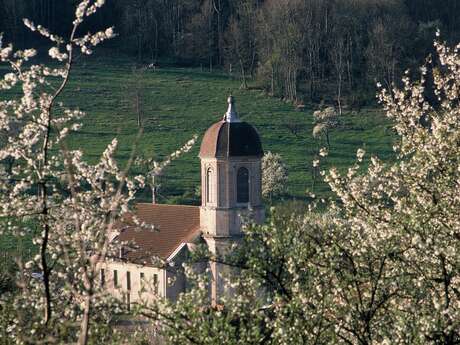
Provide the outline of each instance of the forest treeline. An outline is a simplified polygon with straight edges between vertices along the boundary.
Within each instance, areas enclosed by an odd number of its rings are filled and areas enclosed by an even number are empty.
[[[207,70],[222,68],[240,79],[245,88],[249,79],[254,80],[271,94],[293,101],[304,102],[326,100],[358,106],[374,98],[376,81],[388,86],[399,79],[403,70],[417,67],[431,51],[433,39],[437,28],[441,30],[443,39],[458,43],[460,35],[460,5],[459,0],[205,0],[107,0],[106,9],[89,20],[83,30],[94,30],[113,24],[120,36],[110,44],[123,54],[129,53],[138,61],[157,64],[168,63],[191,66],[199,66]],[[21,18],[26,17],[64,36],[69,28],[63,25],[72,21],[75,0],[0,0],[0,32],[4,32],[4,41],[12,41],[19,45],[36,44],[37,37],[27,32],[22,24]]]

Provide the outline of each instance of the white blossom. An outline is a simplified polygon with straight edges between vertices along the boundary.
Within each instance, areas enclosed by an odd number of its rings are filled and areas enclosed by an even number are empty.
[[[261,168],[262,172],[262,196],[271,198],[274,197],[279,196],[286,192],[287,190],[288,171],[283,161],[281,156],[279,154],[275,154],[269,151],[270,152],[265,153],[262,159],[262,164]]]
[[[243,267],[230,277],[232,296],[223,296],[219,305],[209,307],[209,295],[196,288],[182,295],[176,304],[158,303],[145,310],[154,311],[150,318],[162,323],[165,338],[172,343],[187,343],[190,336],[198,343],[211,343],[218,338],[220,343],[315,344],[410,344],[449,343],[460,337],[460,168],[460,103],[460,48],[451,48],[437,40],[435,47],[441,68],[422,69],[420,80],[411,81],[409,72],[403,77],[401,88],[379,90],[379,98],[398,135],[395,145],[396,159],[387,163],[371,155],[369,165],[361,163],[366,153],[363,148],[356,151],[357,161],[345,172],[334,168],[323,174],[334,194],[333,201],[321,206],[322,212],[310,205],[305,214],[272,208],[268,211],[272,216],[266,224],[259,226],[247,224],[239,251],[217,259],[219,263],[230,261],[229,268],[240,262]],[[430,104],[432,96],[426,93],[425,84],[431,78],[434,82],[434,91],[440,103]],[[191,278],[205,287],[209,272],[197,277],[192,271]],[[321,158],[328,154],[324,147],[320,152]]]
[[[357,151],[356,156],[359,162],[361,162],[365,154],[365,150],[361,148],[360,147]]]
[[[63,61],[67,59],[68,57],[69,56],[65,53],[61,53],[57,47],[53,47],[49,49],[49,56],[60,61]]]
[[[0,100],[0,130],[6,132],[6,141],[1,138],[0,159],[14,162],[7,176],[0,175],[0,218],[12,220],[0,223],[0,233],[15,237],[30,236],[38,251],[34,259],[19,265],[17,284],[19,289],[14,296],[0,296],[0,304],[8,303],[12,305],[16,317],[6,327],[12,343],[29,343],[43,338],[49,343],[75,342],[87,344],[87,334],[78,330],[77,324],[85,325],[97,332],[98,325],[92,321],[96,313],[100,319],[108,319],[107,313],[115,309],[110,306],[119,303],[103,293],[97,281],[98,265],[115,249],[111,239],[115,222],[127,212],[142,179],[131,180],[117,164],[114,158],[117,143],[115,139],[103,153],[98,163],[91,165],[84,161],[82,152],[78,150],[68,151],[63,144],[70,131],[77,131],[82,127],[78,121],[85,115],[81,111],[67,108],[56,99],[61,90],[65,89],[72,67],[73,47],[81,42],[101,41],[113,37],[113,29],[109,28],[99,33],[76,37],[77,28],[84,18],[86,9],[93,3],[96,9],[103,5],[104,1],[82,1],[77,7],[72,36],[66,41],[42,26],[25,19],[23,24],[47,39],[53,44],[47,53],[62,65],[52,68],[41,64],[24,64],[36,55],[36,49],[14,50],[11,44],[4,47],[0,39],[0,60],[7,63],[13,70],[4,74],[0,82],[2,88],[18,87],[19,97]],[[76,330],[72,336],[61,332],[64,328]],[[60,46],[66,46],[65,52],[60,51]]]
[[[328,151],[326,147],[325,149],[324,147],[320,149],[319,154],[321,157],[326,157],[328,155]]]

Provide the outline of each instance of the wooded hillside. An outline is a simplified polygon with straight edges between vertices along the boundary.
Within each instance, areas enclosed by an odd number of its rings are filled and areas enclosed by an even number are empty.
[[[206,69],[223,68],[241,79],[243,88],[249,78],[256,77],[258,85],[274,95],[295,101],[335,101],[339,107],[342,102],[358,107],[374,99],[376,81],[388,86],[396,80],[404,69],[419,65],[431,51],[435,30],[439,27],[444,38],[452,42],[458,41],[460,36],[460,4],[456,0],[206,0],[107,0],[107,6],[80,30],[94,30],[113,24],[120,36],[109,44],[121,53],[132,55],[138,62],[196,66],[202,66]],[[20,18],[27,17],[64,36],[68,28],[63,24],[71,22],[75,0],[0,0],[0,32],[4,32],[4,41],[13,41],[25,46],[37,43],[37,37],[26,32]]]

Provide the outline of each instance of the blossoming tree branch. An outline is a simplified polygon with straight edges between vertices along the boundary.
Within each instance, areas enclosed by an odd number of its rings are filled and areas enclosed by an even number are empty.
[[[334,169],[321,172],[336,195],[336,200],[328,204],[326,210],[316,210],[312,207],[304,214],[271,209],[272,219],[263,226],[247,225],[242,246],[232,254],[217,259],[239,269],[238,275],[228,276],[235,294],[223,298],[220,307],[210,307],[206,291],[206,276],[196,277],[191,264],[188,272],[196,282],[195,287],[173,304],[161,301],[141,307],[141,314],[161,323],[164,337],[171,343],[213,344],[217,338],[221,344],[437,344],[458,344],[460,337],[460,105],[460,44],[452,49],[438,39],[434,45],[436,53],[415,75],[420,76],[414,81],[405,75],[400,87],[379,90],[379,98],[399,137],[393,146],[397,157],[395,162],[383,162],[373,155],[365,166],[366,150],[358,149],[355,163],[345,172]],[[327,150],[322,149],[319,156],[327,156]]]
[[[59,101],[59,97],[68,84],[77,50],[84,54],[91,54],[94,47],[115,35],[113,28],[94,33],[79,34],[79,26],[105,4],[103,0],[80,2],[76,8],[71,34],[68,38],[60,37],[43,27],[25,19],[24,23],[31,30],[48,39],[52,46],[49,50],[49,56],[58,63],[57,67],[29,63],[37,53],[35,49],[15,50],[11,44],[0,46],[0,60],[10,66],[11,72],[5,74],[0,82],[1,89],[22,90],[21,98],[0,101],[0,129],[6,131],[15,128],[15,132],[0,149],[0,160],[13,159],[12,167],[0,177],[0,201],[1,233],[16,236],[33,236],[33,241],[39,248],[38,254],[30,262],[20,263],[17,284],[21,291],[12,298],[15,311],[14,323],[8,328],[11,335],[18,343],[51,343],[73,341],[71,334],[75,334],[79,344],[87,344],[91,322],[95,315],[102,320],[107,313],[102,307],[109,299],[96,283],[98,262],[111,253],[110,238],[114,236],[113,224],[128,210],[128,204],[133,198],[137,187],[143,184],[143,177],[128,178],[126,172],[120,169],[114,159],[117,143],[116,138],[108,145],[97,164],[91,165],[82,160],[82,151],[68,149],[66,143],[67,136],[81,127],[80,121],[85,114],[78,109],[69,109]],[[92,334],[97,334],[98,328],[93,326]],[[68,327],[77,331],[66,334]]]

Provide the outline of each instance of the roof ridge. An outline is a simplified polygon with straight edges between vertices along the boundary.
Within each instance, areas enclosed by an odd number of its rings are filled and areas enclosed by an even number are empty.
[[[233,123],[229,122],[227,128],[227,138],[228,138],[227,142],[227,146],[226,150],[227,150],[226,156],[229,157],[230,153],[230,128],[232,124]]]
[[[201,231],[201,227],[199,223],[196,227],[191,228],[189,232],[182,237],[181,236],[180,241],[177,246],[177,248],[180,244],[184,243],[188,243],[191,238],[193,238],[194,237],[190,235],[194,234],[193,235],[198,232],[199,234]]]
[[[218,123],[222,124],[219,127],[217,135],[217,140],[215,142],[215,149],[213,155],[213,156],[217,156],[219,144],[220,138],[220,134],[222,130],[226,123],[224,120],[222,120]]]
[[[191,205],[187,205],[169,204],[161,204],[155,203],[155,204],[147,202],[138,202],[134,204],[137,205],[143,205],[160,206],[177,207],[187,207],[194,208],[198,208],[201,206]]]

